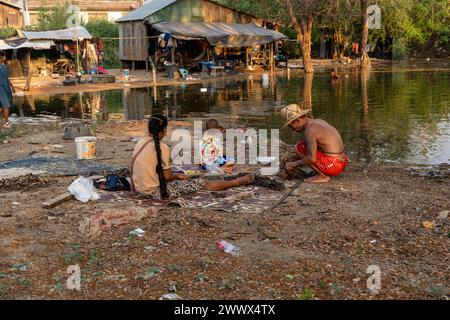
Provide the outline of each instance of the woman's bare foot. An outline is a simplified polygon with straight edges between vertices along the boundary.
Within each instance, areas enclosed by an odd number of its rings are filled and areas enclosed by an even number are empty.
[[[239,184],[240,185],[247,185],[252,184],[255,180],[256,178],[254,174],[250,174],[245,176],[244,176],[237,179],[237,181]]]
[[[323,175],[319,174],[317,175],[312,177],[304,180],[305,183],[326,183],[330,181],[330,177]]]

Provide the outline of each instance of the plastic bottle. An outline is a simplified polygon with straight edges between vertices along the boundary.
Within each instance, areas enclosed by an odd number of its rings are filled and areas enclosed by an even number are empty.
[[[233,256],[239,256],[240,254],[240,249],[230,243],[223,240],[216,242],[217,247],[222,251]]]

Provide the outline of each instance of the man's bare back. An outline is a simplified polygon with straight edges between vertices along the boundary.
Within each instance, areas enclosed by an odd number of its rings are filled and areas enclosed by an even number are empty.
[[[343,161],[345,158],[345,151],[343,142],[340,134],[335,128],[325,121],[321,119],[311,119],[305,129],[305,133],[307,137],[311,138],[315,138],[317,143],[317,149],[321,151],[326,155]]]
[[[296,152],[298,157],[298,161],[290,161],[285,164],[286,173],[292,172],[296,167],[309,166],[317,172],[316,176],[306,179],[305,182],[318,183],[324,183],[330,181],[330,177],[337,177],[344,171],[348,163],[348,158],[345,152],[344,145],[341,137],[337,130],[325,121],[320,119],[313,119],[309,116],[310,110],[301,107],[295,104],[291,104],[281,110],[281,114],[286,122],[285,126],[296,132],[303,132],[305,136],[305,141],[299,141],[295,147]]]

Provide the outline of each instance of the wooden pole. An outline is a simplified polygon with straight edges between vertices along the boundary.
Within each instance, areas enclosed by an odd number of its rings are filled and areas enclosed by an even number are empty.
[[[156,68],[155,64],[150,56],[149,58],[152,68],[153,86],[153,97],[154,103],[156,103],[158,98],[157,97],[157,85],[156,72]]]
[[[246,68],[250,67],[249,66],[249,50],[247,46],[246,51]]]
[[[270,71],[273,75],[274,71],[274,45],[272,42],[270,45],[270,56],[269,60],[270,66]]]
[[[24,91],[29,91],[31,83],[32,74],[31,65],[31,49],[30,49],[27,54],[28,73],[27,76],[26,83],[24,89]]]
[[[77,35],[76,45],[77,49],[76,59],[77,73],[80,72],[80,62],[79,60],[80,54],[79,50],[80,52],[79,40]]]

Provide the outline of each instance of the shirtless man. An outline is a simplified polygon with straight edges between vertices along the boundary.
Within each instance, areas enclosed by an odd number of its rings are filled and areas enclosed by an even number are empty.
[[[284,127],[288,127],[297,132],[304,132],[306,141],[300,141],[295,147],[299,160],[286,163],[286,172],[292,172],[296,167],[308,166],[316,171],[317,175],[311,178],[306,179],[305,182],[310,183],[325,183],[330,181],[330,177],[335,177],[341,174],[348,164],[348,157],[345,153],[344,145],[341,137],[338,131],[332,126],[325,121],[320,119],[312,119],[309,115],[311,110],[306,110],[295,104],[293,104],[284,108],[281,113],[286,123]]]

